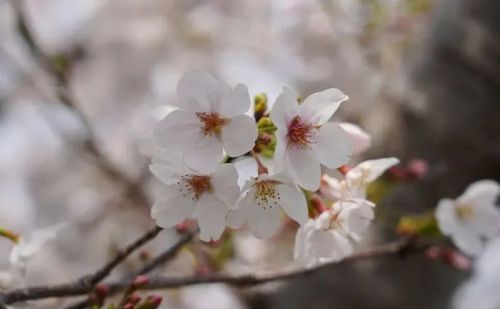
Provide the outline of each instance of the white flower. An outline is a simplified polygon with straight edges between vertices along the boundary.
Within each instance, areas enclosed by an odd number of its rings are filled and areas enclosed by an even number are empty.
[[[349,135],[353,144],[353,155],[359,155],[366,151],[371,146],[372,142],[372,138],[368,133],[358,126],[352,123],[344,122],[339,124]]]
[[[359,164],[353,168],[349,170],[345,176],[346,180],[346,186],[349,192],[349,198],[366,198],[366,190],[369,184],[374,181],[381,176],[385,171],[391,167],[396,165],[400,162],[398,158],[391,157],[365,161]]]
[[[478,256],[482,252],[485,240],[500,235],[500,210],[494,205],[500,194],[500,188],[499,184],[491,180],[482,180],[471,184],[460,197],[455,200],[447,199],[442,199],[438,205],[435,214],[438,221],[439,228],[444,235],[451,237],[455,245],[465,253],[471,256]]]
[[[349,98],[338,89],[330,89],[313,94],[306,98],[302,104],[298,104],[295,95],[286,87],[278,98],[271,111],[270,116],[277,128],[276,135],[277,144],[275,154],[276,164],[282,164],[281,168],[289,172],[296,182],[305,189],[314,191],[319,189],[321,173],[320,163],[330,168],[337,168],[347,163],[352,153],[352,143],[348,134],[337,124],[327,122],[338,108],[342,102]]]
[[[238,176],[236,170],[232,164],[221,164],[212,173],[200,173],[190,169],[182,163],[182,158],[154,158],[150,169],[156,177],[166,185],[162,190],[151,210],[151,215],[158,225],[165,228],[172,227],[186,219],[195,216],[200,228],[200,239],[207,241],[219,239],[225,227],[225,218],[230,208],[234,208],[240,193],[240,189],[237,183]]]
[[[399,163],[398,158],[383,158],[381,159],[369,160],[361,163],[349,170],[345,176],[345,180],[339,180],[324,174],[321,179],[321,184],[320,191],[323,196],[334,201],[341,199],[366,199],[366,191],[369,184],[378,178],[389,168]]]
[[[474,276],[460,288],[454,297],[454,308],[459,309],[467,309],[471,308],[480,309],[496,309],[500,308],[500,296],[498,292],[500,289],[500,236],[488,244],[480,258],[476,262],[474,270]]]
[[[297,232],[295,241],[294,256],[297,262],[301,265],[307,267],[312,267],[323,263],[339,261],[353,253],[354,245],[353,241],[359,241],[362,235],[374,217],[373,209],[374,204],[365,200],[350,200],[335,203],[330,210],[324,211],[320,216],[315,219],[311,219],[305,224],[301,226]]]
[[[44,248],[46,244],[56,238],[58,233],[63,229],[69,225],[65,223],[58,224],[34,231],[28,238],[20,237],[16,244],[12,248],[9,255],[10,271],[8,272],[2,272],[0,280],[0,285],[7,285],[20,284],[24,283],[24,279],[26,274],[26,269],[29,262],[35,255],[37,253]]]
[[[250,109],[250,99],[246,86],[239,84],[234,88],[216,80],[212,75],[199,71],[186,73],[179,83],[177,89],[179,101],[177,105],[180,109],[172,111],[159,123],[155,131],[156,143],[166,150],[173,153],[183,153],[187,165],[201,172],[208,172],[213,170],[214,166],[222,160],[224,155],[223,148],[229,156],[237,157],[251,150],[257,137],[257,128],[253,118],[244,114]]]
[[[227,222],[230,227],[237,228],[241,226],[246,222],[252,234],[258,238],[270,238],[277,230],[280,223],[281,208],[293,219],[301,224],[306,222],[308,215],[307,204],[304,195],[296,185],[283,174],[279,174],[272,176],[265,174],[261,174],[256,178],[252,178],[243,188],[243,194],[237,203],[237,209],[233,210],[229,213]]]

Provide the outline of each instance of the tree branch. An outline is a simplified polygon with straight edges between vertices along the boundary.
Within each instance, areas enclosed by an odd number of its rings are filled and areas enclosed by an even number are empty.
[[[131,244],[121,252],[113,259],[106,264],[94,273],[90,275],[82,277],[79,281],[81,284],[87,287],[92,288],[98,283],[108,276],[116,266],[117,266],[122,262],[132,253],[136,250],[141,247],[148,242],[156,237],[163,228],[156,226],[147,232],[142,236]]]
[[[193,285],[217,283],[224,283],[236,287],[248,287],[262,284],[273,281],[280,281],[304,277],[320,271],[333,265],[342,265],[363,260],[379,258],[391,256],[404,257],[408,254],[421,252],[421,248],[417,248],[414,238],[408,238],[354,254],[339,262],[334,262],[325,264],[309,269],[299,269],[291,271],[286,271],[273,274],[260,276],[254,275],[233,276],[227,275],[215,275],[200,277],[154,277],[150,278],[150,282],[141,289],[146,290],[151,290],[176,288]],[[9,291],[0,295],[0,299],[7,305],[23,301],[49,298],[54,297],[68,297],[88,294],[91,290],[88,286],[73,283],[56,285],[31,287]],[[131,283],[133,279],[111,282],[107,284],[112,292],[120,291],[128,287]]]

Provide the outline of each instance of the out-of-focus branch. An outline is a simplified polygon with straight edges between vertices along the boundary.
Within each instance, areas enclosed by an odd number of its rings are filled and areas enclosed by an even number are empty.
[[[69,76],[71,69],[71,63],[61,66],[56,65],[55,59],[45,54],[38,44],[29,27],[24,14],[21,0],[11,0],[12,7],[15,13],[17,26],[20,35],[24,40],[31,53],[39,65],[47,74],[55,86],[55,93],[58,99],[62,104],[71,109],[83,125],[86,131],[86,139],[81,143],[81,147],[87,155],[90,155],[94,164],[108,177],[114,181],[126,187],[127,196],[132,197],[136,203],[143,205],[149,205],[149,200],[146,194],[137,180],[132,179],[122,171],[116,167],[100,149],[95,133],[91,124],[80,108],[75,98],[72,94],[69,82]]]
[[[408,238],[354,254],[339,262],[328,263],[314,268],[280,272],[273,274],[260,276],[254,275],[233,276],[227,275],[219,275],[187,277],[152,277],[147,285],[141,289],[150,290],[176,288],[193,285],[216,283],[224,283],[236,287],[251,287],[269,282],[286,280],[304,277],[318,272],[325,268],[359,261],[392,256],[403,257],[411,253],[418,253],[422,251],[416,244],[414,238]],[[6,305],[29,300],[34,300],[55,297],[68,297],[88,294],[91,290],[88,286],[73,283],[67,284],[31,287],[9,291],[0,295],[0,299]],[[127,280],[117,281],[106,284],[112,292],[120,291],[130,286],[133,280]]]
[[[150,261],[141,268],[128,277],[132,280],[137,276],[146,274],[166,263],[175,257],[179,250],[189,243],[199,230],[198,229],[192,232],[183,233],[180,238],[175,244],[164,251]],[[89,302],[88,299],[86,299],[75,303],[70,305],[65,309],[82,309],[87,307]],[[110,290],[109,295],[110,296],[120,291],[120,289],[113,289],[115,290]]]
[[[105,265],[98,270],[94,273],[90,275],[82,277],[79,281],[84,285],[93,288],[97,284],[104,279],[111,273],[113,269],[125,260],[129,255],[142,246],[151,240],[155,238],[162,229],[157,226],[147,232],[142,236],[131,244],[121,252]]]

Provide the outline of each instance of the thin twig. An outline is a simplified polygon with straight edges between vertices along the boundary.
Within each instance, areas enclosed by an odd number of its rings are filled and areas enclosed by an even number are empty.
[[[335,262],[324,264],[320,266],[308,269],[299,269],[261,276],[253,275],[234,276],[226,275],[220,275],[185,277],[154,277],[150,278],[150,282],[141,289],[151,290],[177,288],[192,285],[216,283],[224,283],[236,287],[249,287],[258,285],[273,281],[279,281],[293,279],[307,276],[320,271],[333,265],[342,265],[363,260],[379,258],[389,256],[394,256],[403,257],[408,254],[422,251],[416,250],[415,239],[408,238],[354,254],[339,262]],[[80,284],[70,283],[72,284],[65,284],[31,287],[9,291],[0,295],[0,299],[2,299],[6,305],[29,300],[34,300],[55,297],[68,297],[81,295],[85,295],[91,291],[88,287]],[[117,281],[106,284],[112,291],[121,291],[130,285],[133,279]]]
[[[156,226],[147,232],[135,241],[128,246],[121,252],[105,265],[99,269],[91,275],[86,276],[82,277],[79,281],[85,286],[92,288],[98,283],[107,277],[112,271],[116,267],[121,263],[132,253],[136,250],[141,247],[148,242],[156,237],[163,228]]]
[[[124,280],[125,282],[129,279],[132,280],[139,275],[143,275],[148,273],[154,269],[166,263],[174,258],[182,247],[189,243],[192,239],[197,233],[198,229],[191,232],[183,233],[178,241],[174,245],[170,247],[153,259],[148,263],[138,270]],[[69,305],[65,309],[81,309],[86,308],[89,302],[89,299],[85,299]],[[108,297],[120,291],[119,289],[110,290]]]
[[[169,261],[176,256],[179,250],[191,241],[193,237],[197,234],[198,230],[182,234],[180,240],[171,247],[166,250],[150,261],[135,273],[133,277],[146,274]]]

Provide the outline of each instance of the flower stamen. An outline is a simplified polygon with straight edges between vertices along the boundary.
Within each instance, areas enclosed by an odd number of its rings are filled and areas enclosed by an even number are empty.
[[[212,136],[214,135],[219,136],[221,132],[222,127],[226,124],[227,124],[227,119],[222,118],[221,119],[217,113],[212,113],[198,112],[200,113],[196,113],[196,114],[200,121],[202,125],[201,129],[202,129],[204,135],[207,136],[207,135]]]
[[[271,208],[278,205],[277,204],[280,199],[280,193],[276,190],[276,186],[277,182],[270,180],[261,181],[256,183],[256,193],[257,205],[264,209]]]
[[[176,183],[181,186],[179,190],[181,192],[183,197],[187,196],[192,195],[191,200],[197,200],[206,192],[212,192],[212,187],[209,176],[191,175],[185,175],[181,177],[181,181]]]
[[[460,219],[465,220],[472,218],[474,215],[474,208],[468,205],[458,205],[455,210],[456,212],[456,214]]]
[[[303,122],[299,116],[296,116],[288,125],[288,131],[287,135],[288,145],[294,145],[298,148],[310,148],[310,144],[314,143],[313,138],[315,134],[316,127],[309,123]]]

